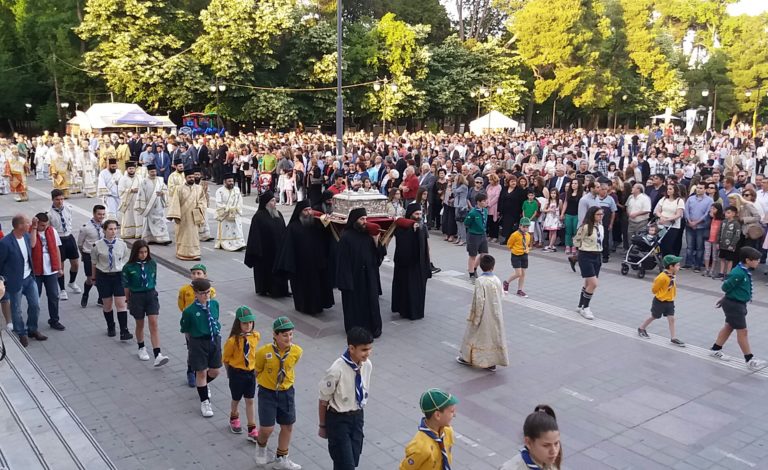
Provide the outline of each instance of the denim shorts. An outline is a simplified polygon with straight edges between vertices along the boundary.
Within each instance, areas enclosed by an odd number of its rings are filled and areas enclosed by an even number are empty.
[[[249,371],[232,367],[228,367],[227,370],[229,385],[232,401],[240,401],[242,398],[251,399],[255,398],[256,384],[256,375],[254,371]]]
[[[601,267],[601,252],[592,252],[578,251],[578,262],[582,278],[598,277]]]
[[[296,422],[295,399],[295,392],[293,387],[279,392],[259,386],[258,393],[258,413],[260,426],[265,427],[272,427],[276,423],[282,425],[290,425]]]

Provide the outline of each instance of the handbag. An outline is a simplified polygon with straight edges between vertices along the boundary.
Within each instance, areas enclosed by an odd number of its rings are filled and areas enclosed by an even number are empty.
[[[758,240],[762,238],[765,234],[765,229],[759,224],[753,224],[747,228],[747,237],[752,240]]]
[[[469,210],[469,208],[465,207],[461,207],[456,210],[456,218],[457,222],[463,222],[468,214]]]

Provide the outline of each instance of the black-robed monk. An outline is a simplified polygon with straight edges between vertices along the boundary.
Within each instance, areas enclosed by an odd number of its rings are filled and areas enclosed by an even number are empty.
[[[244,261],[247,266],[253,269],[255,292],[260,295],[267,295],[273,297],[283,297],[289,295],[287,278],[274,272],[276,258],[281,249],[285,239],[286,227],[282,214],[276,209],[276,201],[274,195],[270,190],[259,196],[259,208],[252,218]]]
[[[296,311],[309,314],[316,314],[334,305],[333,278],[329,272],[330,266],[331,244],[335,243],[329,229],[323,227],[322,222],[315,218],[315,213],[310,207],[310,202],[306,199],[297,203],[288,225],[284,244],[276,262],[275,270],[289,278]]]
[[[422,206],[416,202],[408,205],[404,218],[399,219],[395,222],[397,226],[394,232],[396,243],[394,258],[394,269],[391,306],[392,312],[400,313],[401,317],[416,320],[424,317],[426,289],[427,280],[432,277],[428,241],[428,233],[422,219]]]
[[[379,273],[379,269],[387,248],[378,244],[378,236],[374,237],[372,233],[380,231],[378,224],[368,223],[365,208],[357,208],[349,213],[347,225],[340,238],[338,245],[336,275],[336,285],[341,291],[346,332],[356,325],[367,329],[376,337],[380,337],[382,330],[382,323],[378,297],[382,294]]]

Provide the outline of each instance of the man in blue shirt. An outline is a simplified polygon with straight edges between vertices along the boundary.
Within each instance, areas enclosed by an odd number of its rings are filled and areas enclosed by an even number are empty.
[[[684,211],[684,216],[687,226],[685,231],[687,243],[684,269],[693,267],[694,272],[700,272],[703,265],[704,243],[705,238],[708,234],[709,224],[710,226],[709,212],[710,208],[714,202],[711,197],[705,194],[705,184],[699,184],[696,188],[696,194],[686,200]]]

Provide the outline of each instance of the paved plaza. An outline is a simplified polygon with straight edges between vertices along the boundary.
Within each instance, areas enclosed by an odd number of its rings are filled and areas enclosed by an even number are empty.
[[[710,359],[706,353],[724,319],[714,305],[719,296],[719,283],[686,270],[680,273],[677,304],[679,337],[688,344],[685,349],[669,344],[666,322],[652,323],[650,341],[636,337],[636,328],[649,312],[651,275],[642,280],[620,274],[617,254],[603,270],[592,305],[597,320],[585,321],[575,311],[582,279],[570,270],[562,252],[532,255],[526,288],[530,299],[505,296],[504,312],[511,365],[495,373],[463,367],[455,362],[471,300],[472,287],[467,278],[465,249],[444,243],[441,235],[433,232],[430,245],[435,264],[443,270],[428,283],[426,317],[413,323],[389,312],[393,266],[388,261],[381,267],[383,334],[374,344],[371,397],[366,408],[365,441],[360,470],[395,469],[419,422],[418,397],[429,387],[442,387],[459,397],[454,469],[493,470],[515,454],[521,443],[523,418],[539,403],[550,404],[558,414],[566,469],[676,469],[680,470],[768,468],[768,372],[749,373],[733,338],[724,349],[734,358],[729,364]],[[229,390],[224,376],[212,384],[213,419],[201,418],[196,391],[186,386],[186,348],[179,330],[176,294],[192,264],[174,259],[174,245],[151,248],[159,262],[160,326],[163,353],[171,357],[168,366],[156,369],[136,357],[136,343],[107,338],[102,314],[96,304],[82,310],[77,294],[61,304],[61,321],[68,329],[62,333],[41,327],[50,340],[31,343],[27,351],[118,469],[252,469],[255,445],[228,431]],[[242,264],[243,254],[213,250],[213,242],[203,243],[203,257],[222,308],[222,331],[228,333],[236,306],[247,304],[257,312],[256,328],[267,342],[272,319],[287,313],[298,326],[294,340],[306,351],[297,368],[296,393],[298,416],[290,456],[306,470],[332,469],[325,442],[317,436],[317,384],[326,369],[346,348],[339,293],[336,306],[315,318],[294,312],[291,299],[276,300],[255,296],[251,271]],[[756,295],[748,313],[751,341],[757,358],[768,358],[768,277],[755,274]],[[11,216],[20,210],[29,215],[49,209],[49,184],[31,181],[30,202],[18,204],[9,196],[0,197],[0,219],[7,234]],[[84,223],[97,200],[75,196],[68,201],[76,207],[75,222]],[[507,249],[496,245],[490,251],[497,259],[497,275],[506,277],[510,271]],[[255,195],[246,199],[246,223],[256,207]],[[47,314],[43,301],[40,324],[45,325]],[[281,208],[288,219],[292,208]]]

